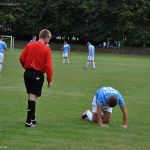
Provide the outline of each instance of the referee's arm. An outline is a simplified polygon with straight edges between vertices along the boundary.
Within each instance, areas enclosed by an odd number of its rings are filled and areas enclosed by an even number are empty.
[[[21,54],[19,59],[22,66],[24,69],[26,56],[27,47],[27,45],[23,50]]]
[[[48,51],[46,55],[46,60],[45,67],[45,71],[47,75],[47,79],[48,85],[49,87],[52,81],[52,71],[53,73],[52,68],[52,60],[51,51]]]

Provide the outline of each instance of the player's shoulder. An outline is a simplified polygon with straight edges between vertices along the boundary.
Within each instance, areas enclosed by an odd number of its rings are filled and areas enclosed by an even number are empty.
[[[112,89],[111,87],[103,87],[98,90],[104,91]]]
[[[111,87],[110,88],[111,93],[115,94],[118,98],[121,98],[122,97],[121,93],[117,90]]]
[[[94,47],[91,43],[89,46],[89,48],[93,48]]]
[[[32,48],[39,48],[47,51],[51,49],[50,48],[42,42],[38,41],[34,41],[36,42],[29,42],[27,45],[27,47]]]
[[[26,46],[30,46],[28,47],[36,45],[38,43],[36,42],[29,42],[29,44],[28,42]]]
[[[104,87],[101,88],[96,91],[97,94],[100,94],[104,92],[105,91]]]
[[[94,48],[94,45],[91,45],[92,48]]]
[[[47,52],[51,51],[50,46],[49,48],[46,44],[45,47],[44,47]]]
[[[32,46],[30,47],[35,46],[44,46],[44,43],[42,42],[37,41],[33,42],[30,42],[26,45],[28,46]]]
[[[99,89],[99,92],[104,94],[113,93],[117,93],[119,92],[114,89],[115,88],[109,87],[103,87]]]
[[[0,44],[7,44],[2,40],[1,39]]]
[[[47,53],[51,53],[51,49],[48,45],[44,44],[42,46],[43,53],[44,51],[47,55]]]

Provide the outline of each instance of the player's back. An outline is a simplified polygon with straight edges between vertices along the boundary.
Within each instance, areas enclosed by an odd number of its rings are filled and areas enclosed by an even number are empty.
[[[100,93],[101,93],[105,95],[109,95],[114,94],[119,95],[120,93],[115,89],[111,87],[103,87],[97,91]]]
[[[38,42],[32,42],[27,45],[28,50],[28,54],[29,52],[31,54],[33,58],[39,56],[41,57],[39,58],[43,57],[43,55],[50,49],[42,42],[36,41]]]
[[[122,96],[119,91],[118,91],[115,89],[111,87],[102,87],[102,88],[96,91],[96,94],[99,100],[103,102],[105,104],[106,104],[108,99],[110,96],[114,96],[117,97],[118,101],[119,101],[119,105],[122,106],[124,104],[124,100]]]
[[[39,68],[43,68],[43,64],[47,63],[46,62],[46,60],[45,59],[48,52],[50,53],[50,49],[42,42],[37,41],[37,42],[28,43],[26,47],[27,54],[26,57],[25,65],[28,69],[28,67],[33,67],[33,69],[35,65],[37,69]]]

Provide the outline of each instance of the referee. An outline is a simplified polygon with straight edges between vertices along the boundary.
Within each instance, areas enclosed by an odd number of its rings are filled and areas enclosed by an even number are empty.
[[[24,80],[28,96],[28,100],[27,117],[25,125],[25,127],[31,127],[31,128],[35,127],[36,123],[36,119],[35,114],[36,103],[37,97],[39,97],[41,96],[42,88],[44,80],[44,73],[48,74],[47,75],[48,88],[52,83],[52,59],[50,47],[46,46],[51,38],[51,34],[49,30],[45,29],[44,29],[40,31],[39,36],[39,41],[33,42],[30,43],[26,45],[21,54],[19,59],[22,66],[25,70],[24,75]]]

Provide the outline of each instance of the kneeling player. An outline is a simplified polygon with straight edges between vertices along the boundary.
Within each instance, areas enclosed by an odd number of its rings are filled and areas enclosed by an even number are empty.
[[[120,107],[123,114],[123,123],[122,127],[125,128],[127,128],[127,111],[124,100],[120,93],[118,91],[111,87],[104,87],[96,91],[96,94],[93,99],[92,106],[92,112],[89,110],[85,111],[80,117],[83,121],[86,117],[89,121],[98,123],[100,127],[108,127],[110,120],[112,112],[112,107],[115,107],[118,103]]]

